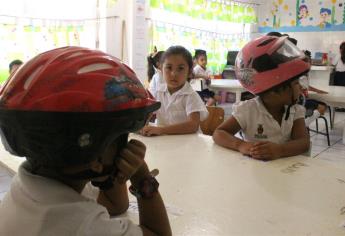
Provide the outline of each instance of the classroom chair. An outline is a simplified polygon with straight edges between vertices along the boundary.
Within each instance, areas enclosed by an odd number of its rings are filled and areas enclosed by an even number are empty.
[[[320,116],[315,120],[316,124],[316,128],[315,130],[308,127],[308,131],[310,134],[310,131],[315,132],[315,133],[323,135],[327,137],[327,142],[329,147],[330,146],[330,142],[329,133],[328,123],[327,119],[323,116],[322,115]],[[319,131],[319,125],[318,121],[319,119],[323,120],[325,123],[325,132],[323,132]]]
[[[203,134],[212,136],[217,127],[224,121],[224,109],[220,107],[211,106],[207,106],[207,111],[208,109],[209,114],[208,118],[200,123],[200,127],[203,133]]]

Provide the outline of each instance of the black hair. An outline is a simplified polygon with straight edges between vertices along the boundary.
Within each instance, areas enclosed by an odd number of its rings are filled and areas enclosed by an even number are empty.
[[[205,50],[201,49],[197,49],[196,48],[194,57],[197,61],[201,56],[203,56],[207,57],[207,52]]]
[[[340,47],[341,59],[344,64],[345,62],[345,41],[341,43]]]
[[[191,54],[187,49],[182,46],[171,46],[164,52],[161,58],[161,63],[163,64],[166,58],[172,55],[180,55],[184,58],[188,65],[190,71],[191,70],[193,69],[193,59]]]
[[[150,82],[152,78],[155,73],[155,68],[158,68],[158,61],[159,63],[162,55],[163,55],[164,51],[157,51],[159,52],[152,54],[154,55],[150,55],[147,57],[148,67],[147,75],[148,77],[148,81]]]
[[[280,93],[280,92],[284,91],[288,88],[290,87],[291,82],[292,82],[298,79],[303,75],[307,74],[309,72],[307,71],[304,72],[287,80],[286,81],[271,88],[256,95],[260,97],[261,97],[266,94],[270,92]]]
[[[270,36],[282,37],[282,34],[278,32],[270,32],[265,35]]]
[[[17,59],[15,60],[13,60],[9,65],[9,71],[11,71],[14,65],[19,65],[19,66],[23,64],[23,62],[21,60]]]
[[[297,46],[298,41],[294,38],[288,37],[288,40],[293,43],[293,44]]]

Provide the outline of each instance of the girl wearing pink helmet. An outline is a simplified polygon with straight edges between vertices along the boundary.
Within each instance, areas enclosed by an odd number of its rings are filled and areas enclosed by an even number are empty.
[[[222,146],[239,151],[244,154],[256,159],[269,160],[296,155],[306,152],[309,148],[310,144],[304,121],[305,112],[304,108],[296,103],[300,93],[300,87],[298,78],[308,72],[310,68],[310,64],[306,62],[304,53],[301,51],[285,37],[263,36],[248,43],[240,52],[237,57],[235,66],[236,76],[239,80],[244,88],[257,96],[252,99],[238,103],[233,106],[233,114],[228,120],[218,127],[213,136],[216,143]],[[235,137],[235,133],[242,131],[244,140]]]

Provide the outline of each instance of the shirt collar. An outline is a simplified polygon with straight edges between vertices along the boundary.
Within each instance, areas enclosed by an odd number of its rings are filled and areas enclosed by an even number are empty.
[[[194,91],[189,82],[186,82],[182,88],[174,93],[173,95],[185,95],[192,94]],[[158,91],[162,92],[169,93],[167,86],[167,84],[165,84],[161,86],[158,89]]]
[[[260,112],[269,116],[272,117],[272,116],[267,110],[263,103],[262,99],[258,96],[255,99],[256,103],[258,107],[259,112]],[[290,108],[290,114],[294,114],[295,112],[295,105],[292,105]],[[283,116],[285,119],[285,117],[288,107],[286,104],[285,107]]]

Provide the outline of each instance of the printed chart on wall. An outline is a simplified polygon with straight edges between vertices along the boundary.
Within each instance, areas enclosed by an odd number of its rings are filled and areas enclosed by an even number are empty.
[[[260,21],[259,31],[262,32],[278,31],[283,32],[309,32],[332,31],[345,31],[345,0],[288,0],[270,0],[271,4],[265,5],[272,7],[269,9],[265,9],[265,14]]]

